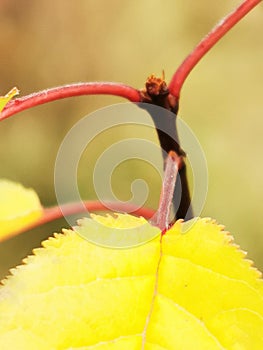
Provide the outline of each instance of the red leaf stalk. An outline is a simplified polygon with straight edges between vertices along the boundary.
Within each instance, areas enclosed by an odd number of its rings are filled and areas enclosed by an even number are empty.
[[[158,210],[155,215],[151,222],[153,225],[158,226],[164,233],[168,229],[170,222],[169,217],[170,219],[170,214],[173,197],[176,181],[178,174],[178,172],[182,165],[182,156],[178,156],[175,151],[170,151],[166,159],[166,161],[163,181]]]
[[[174,96],[178,102],[181,90],[181,89],[187,77],[191,71],[206,53],[239,21],[251,10],[262,1],[260,0],[246,0],[231,13],[220,21],[211,31],[208,35],[204,37],[201,41],[190,54],[189,54],[176,71],[171,80],[169,87],[170,94]]]
[[[66,216],[70,216],[75,214],[82,213],[85,208],[89,211],[93,212],[100,211],[109,211],[109,208],[117,212],[121,212],[132,213],[133,215],[142,216],[146,219],[152,218],[156,212],[155,210],[148,208],[143,207],[138,209],[138,208],[131,204],[127,204],[110,202],[105,202],[104,204],[99,201],[86,201],[82,202],[76,202],[72,203],[64,204],[60,206],[56,206],[49,208],[45,208],[43,215],[36,221],[30,224],[23,228],[11,233],[3,238],[0,238],[0,242],[3,240],[11,238],[11,237],[22,233],[45,224],[52,221],[62,218]]]
[[[61,99],[76,96],[87,95],[102,94],[119,96],[127,99],[132,102],[140,102],[141,99],[139,91],[129,86],[125,85],[121,83],[105,82],[93,82],[89,83],[78,83],[61,86],[48,89],[19,98],[12,100],[6,105],[4,109],[0,115],[0,121],[9,117],[17,113],[22,111],[42,104]]]

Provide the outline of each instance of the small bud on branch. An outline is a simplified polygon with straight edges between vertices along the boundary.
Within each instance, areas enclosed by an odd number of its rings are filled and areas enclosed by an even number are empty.
[[[168,126],[171,126],[173,135],[177,136],[175,120],[178,109],[181,89],[187,77],[191,71],[205,54],[240,20],[251,10],[262,1],[260,0],[245,0],[242,4],[226,17],[204,38],[181,64],[174,74],[168,87],[164,80],[164,74],[162,78],[157,78],[152,75],[147,79],[146,86],[146,90],[140,91],[124,84],[107,82],[81,83],[66,85],[45,90],[12,100],[8,102],[3,110],[0,114],[0,121],[5,119],[17,113],[41,104],[65,98],[84,95],[103,94],[113,95],[123,97],[132,102],[144,102],[154,104],[162,107],[174,113],[174,117]],[[156,126],[162,149],[169,154],[166,162],[165,173],[159,208],[155,218],[155,224],[162,229],[166,229],[169,224],[170,209],[173,198],[177,180],[180,179],[182,191],[180,204],[176,214],[176,218],[185,218],[187,213],[189,219],[192,214],[191,210],[189,193],[186,175],[186,168],[183,158],[185,155],[177,142],[178,138],[168,136],[159,129],[157,124]],[[60,215],[58,211],[54,210],[51,216],[55,213],[53,220]],[[145,217],[150,213],[145,212]],[[46,216],[47,221],[50,216]],[[74,210],[73,206],[70,210]]]

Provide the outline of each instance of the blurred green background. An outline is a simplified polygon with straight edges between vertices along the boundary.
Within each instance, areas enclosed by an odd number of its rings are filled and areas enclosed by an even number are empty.
[[[163,68],[168,81],[178,65],[215,23],[241,2],[236,0],[207,1],[169,0],[163,2],[155,0],[135,1],[92,1],[88,0],[68,1],[15,1],[1,0],[0,5],[0,91],[3,95],[14,86],[18,87],[23,95],[49,87],[80,81],[120,81],[137,88],[143,87],[145,79],[152,73],[160,75]],[[263,82],[263,9],[262,4],[256,8],[208,53],[190,75],[182,91],[180,106],[180,116],[190,126],[202,145],[206,156],[209,174],[209,188],[202,216],[214,217],[227,228],[259,268],[263,269],[263,164],[262,160],[263,106],[262,94]],[[0,126],[0,177],[12,179],[36,190],[44,206],[56,205],[53,179],[54,165],[58,149],[65,135],[75,123],[85,115],[101,107],[125,100],[116,97],[90,96],[58,101],[23,112],[2,122]],[[112,183],[117,196],[123,200],[129,199],[131,182],[137,178],[144,178],[150,186],[150,195],[146,203],[149,207],[157,208],[161,182],[158,173],[142,162],[136,164],[132,160],[117,168]],[[53,231],[59,231],[66,223],[60,220],[0,244],[0,276],[5,275],[10,267],[16,264]],[[87,170],[87,163],[80,164],[79,175],[79,186],[85,199],[93,199],[97,197],[92,186],[92,165],[106,145],[121,138],[124,134],[128,137],[130,131],[116,130],[112,133],[94,141],[88,150],[91,167]],[[156,135],[149,133],[147,137],[157,143]],[[133,135],[143,136],[143,132],[132,130]],[[157,161],[161,162],[160,154],[156,154]]]

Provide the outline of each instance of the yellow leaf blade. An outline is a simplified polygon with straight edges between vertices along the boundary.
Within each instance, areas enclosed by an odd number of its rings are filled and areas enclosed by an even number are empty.
[[[34,250],[35,255],[27,258],[24,265],[12,270],[13,275],[2,282],[4,286],[0,288],[0,343],[9,341],[13,330],[24,329],[19,336],[26,340],[28,330],[38,339],[42,340],[48,337],[47,349],[132,349],[136,350],[211,349],[263,349],[262,321],[263,317],[263,299],[262,282],[257,272],[233,243],[229,235],[223,231],[221,226],[208,219],[199,219],[187,231],[184,223],[178,222],[160,239],[160,235],[142,245],[127,249],[111,249],[95,245],[83,239],[73,230],[64,230],[64,234],[58,234],[43,243],[44,248]],[[93,217],[99,228],[102,223],[114,229],[127,226],[138,227],[146,223],[122,214],[116,218]],[[85,221],[86,228],[94,229],[94,222]]]
[[[21,229],[38,220],[42,216],[43,212],[39,199],[36,193],[31,189],[26,189],[21,185],[17,183],[7,180],[2,179],[0,182],[0,241],[7,238],[11,236]]]
[[[175,303],[170,299],[158,294],[155,301],[153,311],[147,332],[147,336],[146,341],[152,344],[157,344],[165,349],[189,349],[193,348],[197,350],[202,350],[206,349],[213,350],[222,350],[223,348],[218,341],[215,336],[213,336],[202,322],[186,310],[179,305]]]
[[[21,328],[16,329],[8,331],[8,332],[2,335],[0,335],[0,338],[1,350],[9,350],[13,349],[26,350],[30,349],[47,350],[48,342],[48,340],[44,340],[37,337],[30,331],[25,330]],[[49,347],[49,350],[55,350],[55,348],[53,348]]]
[[[4,109],[5,105],[15,96],[19,94],[19,90],[15,87],[13,88],[4,96],[0,96],[0,112]]]

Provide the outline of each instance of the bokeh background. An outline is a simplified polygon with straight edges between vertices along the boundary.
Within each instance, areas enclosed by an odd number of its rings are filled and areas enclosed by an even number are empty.
[[[215,23],[240,3],[236,0],[207,1],[177,0],[159,1],[155,0],[135,1],[107,0],[50,1],[15,1],[1,0],[0,5],[0,91],[3,95],[14,86],[18,87],[23,95],[49,87],[80,81],[118,81],[140,88],[149,74],[154,73],[160,76],[163,68],[168,81],[178,65]],[[263,4],[256,8],[208,53],[190,75],[182,91],[179,116],[190,126],[202,145],[206,156],[209,174],[209,188],[202,216],[214,217],[227,228],[259,268],[263,270],[263,160],[262,156],[263,140],[263,34]],[[56,204],[53,175],[57,151],[65,135],[78,120],[90,112],[113,103],[124,102],[120,97],[90,96],[58,101],[23,112],[2,122],[0,126],[0,177],[12,179],[36,190],[44,207]],[[157,208],[161,182],[158,173],[147,164],[133,160],[117,168],[112,179],[112,186],[118,197],[123,200],[130,199],[130,183],[137,178],[143,178],[149,183],[150,193],[146,206]],[[0,276],[4,275],[45,238],[68,223],[60,220],[6,241],[0,245]],[[96,159],[105,147],[125,135],[143,136],[142,130],[116,130],[112,133],[103,135],[92,143],[87,151],[89,162],[81,162],[79,172],[79,185],[82,195],[87,199],[96,199],[96,194],[92,185],[92,168]],[[146,136],[157,143],[156,134]],[[157,161],[161,162],[161,156],[156,153]]]

